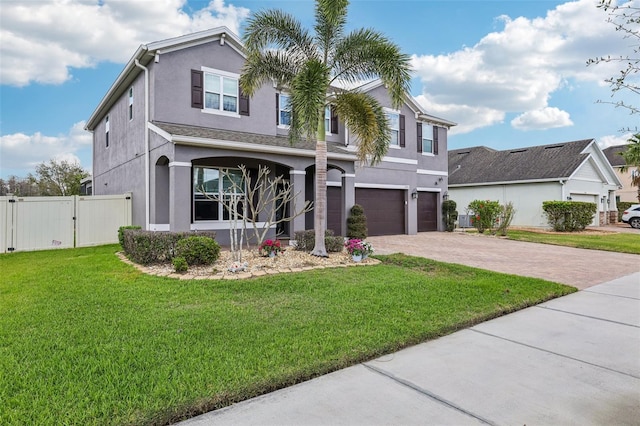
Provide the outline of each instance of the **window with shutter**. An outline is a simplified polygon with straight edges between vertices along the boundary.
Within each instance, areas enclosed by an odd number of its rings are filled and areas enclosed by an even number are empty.
[[[333,105],[330,108],[330,132],[333,134],[338,134],[338,117],[336,109]]]
[[[417,123],[417,151],[418,153],[422,153],[423,151],[422,132],[422,123]]]
[[[401,114],[399,117],[399,143],[400,147],[405,147],[406,143],[405,140],[405,116]]]
[[[433,133],[432,126],[426,123],[418,123],[419,132],[418,133],[418,152],[425,154],[434,154],[434,148]]]
[[[191,104],[192,108],[203,109],[203,72],[196,70],[191,70]]]
[[[436,155],[438,155],[438,128],[437,126],[433,126],[433,153]]]

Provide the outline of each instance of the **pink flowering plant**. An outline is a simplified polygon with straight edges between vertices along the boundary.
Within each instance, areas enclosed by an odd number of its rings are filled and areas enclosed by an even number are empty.
[[[283,251],[281,244],[279,240],[275,240],[267,239],[261,244],[259,249],[261,254],[264,256],[268,256],[272,253],[277,254]]]
[[[366,250],[365,246],[362,240],[358,239],[349,239],[344,244],[346,249],[349,254],[353,256],[364,255]]]
[[[473,212],[472,221],[473,226],[481,233],[483,233],[487,230],[491,231],[498,226],[500,214],[502,209],[498,201],[482,200],[473,200],[468,206],[468,211]]]

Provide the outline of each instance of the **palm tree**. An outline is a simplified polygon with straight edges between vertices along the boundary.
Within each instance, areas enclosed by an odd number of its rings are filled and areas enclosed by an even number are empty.
[[[240,86],[249,97],[267,81],[273,81],[290,92],[291,119],[289,135],[292,144],[303,138],[315,142],[315,210],[314,214],[315,244],[312,255],[327,257],[324,241],[326,201],[327,147],[325,133],[324,111],[327,105],[332,105],[359,142],[357,156],[360,161],[377,164],[387,152],[389,140],[389,126],[383,108],[372,96],[356,91],[339,88],[378,78],[385,84],[394,107],[399,108],[409,87],[410,75],[409,57],[385,37],[372,29],[361,29],[345,34],[348,0],[316,0],[314,34],[303,28],[297,19],[282,10],[270,10],[257,12],[249,19],[243,39],[247,52],[247,59],[240,78]]]
[[[635,173],[632,173],[631,182],[632,186],[638,187],[638,192],[637,196],[640,203],[640,132],[628,139],[629,144],[625,151],[620,152],[624,159],[626,164],[620,168],[622,172],[626,172],[631,167],[635,167],[636,169]]]

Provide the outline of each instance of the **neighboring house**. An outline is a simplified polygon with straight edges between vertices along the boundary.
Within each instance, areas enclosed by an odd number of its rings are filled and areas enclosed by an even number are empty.
[[[93,183],[92,178],[93,177],[89,176],[87,177],[82,179],[81,182],[80,191],[80,195],[93,195]]]
[[[635,203],[639,202],[638,197],[638,187],[631,185],[631,178],[640,172],[636,167],[629,167],[626,172],[622,172],[621,168],[626,164],[624,158],[620,154],[627,149],[627,145],[619,145],[606,148],[603,151],[622,184],[622,188],[616,191],[616,202],[630,202]]]
[[[595,215],[593,225],[605,224],[615,220],[617,211],[616,207],[615,192],[621,185],[613,169],[594,139],[498,151],[483,146],[449,151],[449,198],[457,202],[457,208],[460,214],[465,214],[465,209],[471,201],[484,199],[498,201],[502,204],[512,202],[516,210],[512,224],[518,226],[546,227],[548,225],[542,206],[543,201],[566,200],[591,202],[597,205],[599,213]]]
[[[314,200],[315,145],[306,141],[290,145],[287,134],[290,114],[286,90],[267,83],[249,99],[240,91],[238,81],[245,58],[240,39],[226,28],[222,27],[140,46],[113,84],[87,122],[86,129],[93,132],[93,191],[95,195],[131,192],[133,196],[133,223],[149,230],[228,230],[228,212],[221,204],[206,197],[201,191],[203,184],[208,195],[221,195],[228,185],[220,185],[222,169],[237,177],[239,164],[253,171],[263,164],[290,182],[298,195],[295,208],[300,209],[306,200]],[[447,187],[447,130],[456,123],[428,115],[409,94],[400,110],[388,110],[392,130],[389,153],[377,167],[360,166],[355,157],[355,142],[342,120],[327,107],[328,181],[327,224],[338,235],[345,235],[348,211],[356,202],[364,207],[370,235],[414,233],[442,229],[440,204]],[[298,217],[282,229],[284,236],[292,236],[295,231],[313,228],[313,213]],[[388,93],[380,82],[374,81],[363,85],[358,89],[375,97],[384,105],[390,106]],[[222,242],[229,238],[228,232],[217,232]]]

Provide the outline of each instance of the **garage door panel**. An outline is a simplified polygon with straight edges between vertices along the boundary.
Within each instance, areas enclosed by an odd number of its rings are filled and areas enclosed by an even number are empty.
[[[437,210],[437,205],[438,193],[432,192],[419,192],[418,197],[418,232],[437,231],[438,227]]]
[[[384,189],[356,188],[355,194],[356,202],[363,207],[367,220],[368,233],[370,236],[383,235],[405,234],[405,190],[400,190]]]

